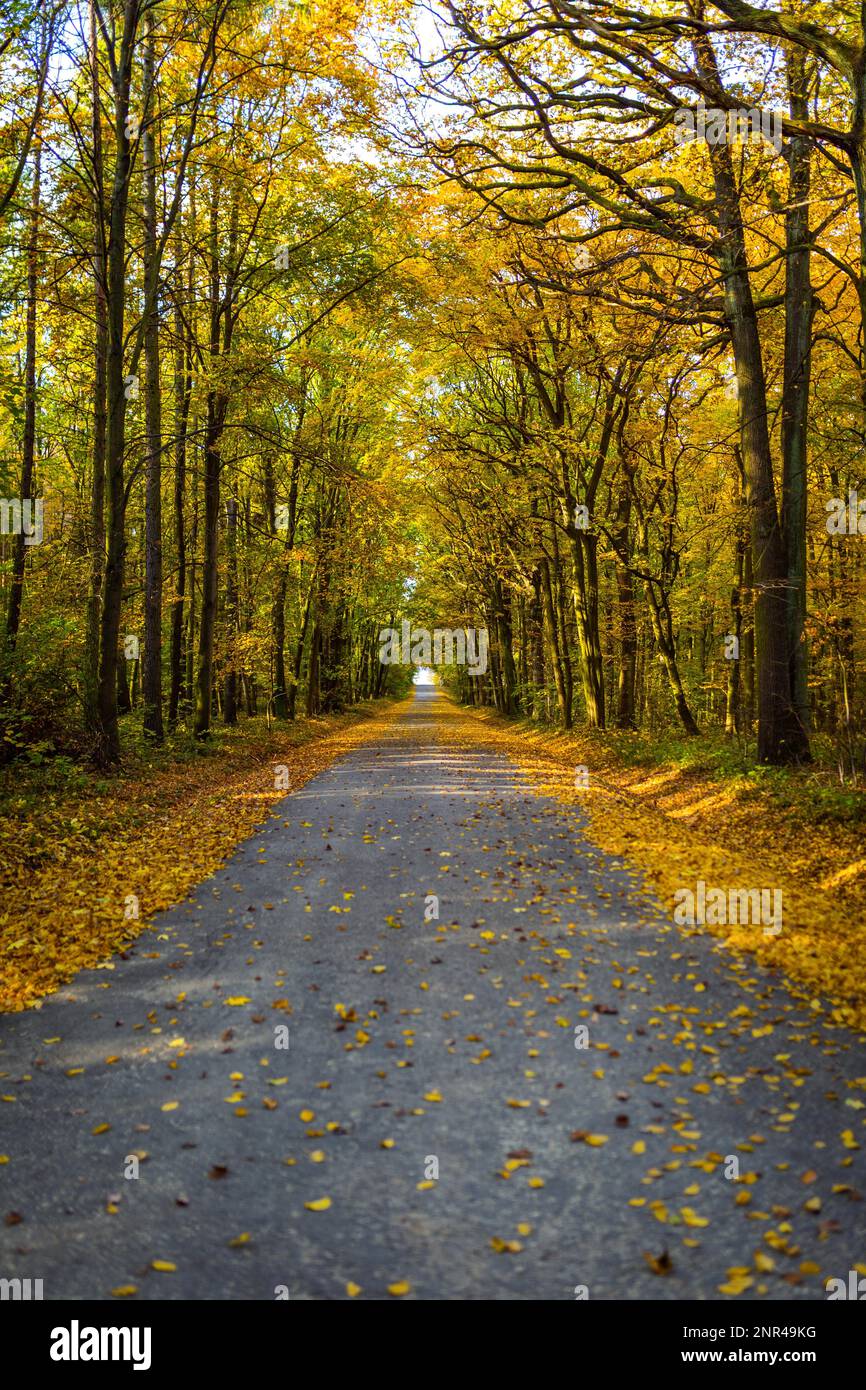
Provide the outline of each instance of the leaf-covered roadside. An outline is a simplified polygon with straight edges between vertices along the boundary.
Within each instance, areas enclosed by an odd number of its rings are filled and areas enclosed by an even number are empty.
[[[83,968],[96,966],[132,942],[152,915],[181,899],[195,884],[215,871],[239,842],[251,834],[285,792],[275,789],[274,765],[285,765],[291,789],[297,789],[392,718],[390,702],[361,706],[346,714],[301,721],[291,729],[267,730],[264,719],[251,720],[235,729],[221,731],[219,745],[202,756],[173,761],[169,756],[132,759],[120,774],[109,780],[82,773],[71,784],[42,765],[38,797],[27,795],[28,771],[17,765],[7,769],[0,808],[0,853],[2,860],[0,927],[0,1011],[18,1011],[32,1006]],[[136,898],[138,917],[125,915]]]
[[[780,888],[783,895],[783,928],[777,936],[765,935],[760,925],[706,926],[733,950],[752,952],[763,965],[781,968],[796,996],[809,1000],[816,1011],[828,1003],[832,1021],[854,1027],[866,1028],[866,864],[861,813],[837,819],[812,815],[809,771],[787,770],[784,798],[777,787],[761,789],[748,776],[715,778],[710,768],[692,767],[685,771],[665,758],[652,767],[628,765],[610,738],[542,732],[486,712],[450,708],[443,711],[445,736],[463,745],[485,743],[512,758],[528,777],[535,792],[580,805],[589,816],[591,836],[606,851],[626,858],[643,871],[647,882],[672,913],[677,888],[694,888],[698,881],[725,888]],[[588,788],[575,789],[575,766],[587,767]]]

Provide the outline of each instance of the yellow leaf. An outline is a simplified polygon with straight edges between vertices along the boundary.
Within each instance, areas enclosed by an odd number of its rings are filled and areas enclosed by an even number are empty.
[[[692,1208],[688,1207],[681,1208],[681,1214],[686,1225],[693,1227],[706,1227],[709,1223],[709,1219],[700,1217],[696,1214]]]
[[[754,1281],[752,1277],[748,1275],[740,1273],[730,1275],[728,1282],[718,1286],[719,1292],[729,1295],[734,1296],[738,1295],[753,1285]]]
[[[331,1199],[327,1196],[305,1203],[306,1209],[317,1212],[324,1211],[330,1208],[331,1204]]]

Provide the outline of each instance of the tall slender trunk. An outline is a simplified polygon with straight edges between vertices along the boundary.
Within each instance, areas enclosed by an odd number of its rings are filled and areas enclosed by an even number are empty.
[[[547,627],[560,719],[564,728],[568,730],[572,727],[571,703],[563,667],[558,630],[558,623],[552,590],[549,560],[544,556],[539,562],[539,569],[541,580],[541,594],[544,616]]]
[[[513,636],[510,598],[506,592],[501,580],[497,577],[494,588],[494,619],[500,657],[500,670],[503,712],[509,715],[515,714],[518,708],[517,679],[513,651]]]
[[[92,476],[90,507],[90,568],[85,626],[84,691],[85,721],[93,737],[98,729],[97,694],[99,665],[100,615],[105,559],[105,464],[107,413],[106,406],[106,377],[108,340],[102,115],[98,65],[98,29],[95,0],[90,0],[89,15],[90,26],[91,120],[94,204],[93,283],[94,298],[93,419]]]
[[[159,271],[157,252],[155,50],[152,11],[145,15],[145,32],[143,73],[145,104],[145,122],[142,135],[144,185],[144,266],[145,298],[153,300],[144,332],[145,379],[145,434],[146,442],[144,648],[141,670],[144,730],[157,744],[163,740],[162,691],[162,526],[161,503],[162,459],[162,414],[159,348],[159,310],[156,281]]]
[[[736,642],[736,652],[728,657],[728,672],[726,686],[725,733],[729,738],[740,732],[742,727],[741,700],[742,683],[741,676],[741,665],[744,657],[743,646],[743,592],[747,546],[746,537],[738,527],[735,555],[735,580],[731,594],[731,607],[733,623],[732,635]]]
[[[288,692],[288,701],[287,718],[292,721],[296,719],[297,696],[300,681],[304,649],[312,611],[314,588],[317,578],[314,574],[311,580],[301,626],[298,636],[293,667],[293,679]],[[380,672],[384,673],[385,668],[380,663]],[[378,688],[376,694],[380,693]]]
[[[208,390],[205,444],[204,483],[205,515],[201,621],[200,625],[194,731],[197,738],[209,736],[212,721],[214,645],[218,590],[218,555],[220,496],[222,461],[221,445],[229,404],[228,393],[221,385]],[[219,189],[215,181],[211,200],[209,240],[210,277],[210,360],[215,369],[221,356],[225,362],[230,354],[233,323],[233,260],[237,229],[237,205],[235,197],[232,204],[229,263],[227,267],[225,293],[221,295],[218,233]]]
[[[321,629],[317,618],[314,623],[310,647],[306,702],[306,718],[310,718],[319,713],[319,673],[320,663]]]
[[[615,523],[614,549],[616,553],[615,570],[619,616],[619,642],[616,728],[633,730],[636,726],[635,713],[635,693],[637,650],[637,638],[633,581],[626,561],[629,553],[629,527],[631,512],[631,491],[625,482],[619,490]]]
[[[186,701],[190,710],[194,712],[196,693],[196,640],[197,618],[196,614],[197,586],[197,566],[199,523],[199,497],[197,488],[193,485],[192,494],[193,511],[189,553],[190,557],[189,606],[186,629]],[[192,437],[196,439],[198,432],[198,416],[194,417]]]
[[[532,694],[532,718],[542,718],[544,713],[545,675],[543,629],[543,612],[541,590],[542,579],[539,566],[535,566],[532,573],[532,597],[527,608],[528,637],[530,645],[529,661],[530,665],[530,677],[533,689]]]
[[[100,629],[100,646],[97,697],[98,732],[95,756],[103,766],[120,760],[117,694],[117,667],[126,547],[125,532],[125,473],[124,462],[127,389],[124,372],[126,281],[126,229],[131,158],[130,135],[128,124],[131,76],[140,8],[139,0],[125,0],[121,43],[114,84],[114,127],[115,167],[110,204],[107,285],[108,312],[106,472],[107,522],[107,547]]]
[[[212,710],[214,642],[218,588],[218,534],[221,470],[222,464],[220,447],[222,403],[218,393],[212,390],[208,392],[204,466],[204,533],[202,595],[196,682],[195,733],[198,738],[207,737],[210,731]]]
[[[235,654],[232,650],[238,634],[238,613],[237,528],[238,505],[235,496],[230,496],[226,503],[226,578],[225,601],[225,632],[228,651],[228,668],[225,675],[223,699],[223,720],[226,725],[232,726],[237,723],[238,711],[238,676]]]
[[[781,516],[787,563],[787,624],[791,694],[795,712],[804,730],[809,728],[808,687],[808,656],[804,633],[806,607],[807,453],[813,300],[810,270],[809,213],[811,154],[809,139],[794,136],[788,143],[789,184],[786,225],[785,344],[781,434],[783,461]],[[794,119],[807,120],[809,115],[806,64],[803,50],[793,46],[787,54],[787,75],[790,111]],[[808,747],[801,756],[808,757]]]
[[[606,724],[603,662],[599,626],[599,582],[597,556],[597,536],[587,531],[575,531],[570,527],[569,534],[571,546],[573,584],[573,604],[578,643],[579,667],[587,720],[590,727],[604,729]]]
[[[36,440],[36,345],[42,146],[41,134],[37,131],[33,144],[34,163],[27,247],[27,275],[24,372],[25,404],[20,493],[22,508],[33,490]],[[6,623],[6,641],[11,649],[16,645],[20,625],[27,547],[23,523],[14,537],[11,580]]]
[[[170,674],[168,720],[170,728],[174,728],[178,720],[183,677],[184,616],[187,558],[184,510],[186,487],[186,465],[187,433],[191,391],[192,358],[184,317],[184,300],[181,278],[182,247],[179,223],[176,245],[175,262],[175,294],[174,431],[175,435],[173,504],[176,565],[175,589],[171,612],[170,647]],[[186,295],[186,303],[191,307],[193,301],[191,292]],[[190,255],[190,292],[192,288],[192,255]]]

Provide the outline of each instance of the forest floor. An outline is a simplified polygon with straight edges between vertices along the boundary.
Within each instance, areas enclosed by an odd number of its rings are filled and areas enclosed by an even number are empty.
[[[866,1272],[866,1040],[784,983],[777,969],[728,949],[708,931],[678,926],[644,882],[641,827],[617,821],[629,857],[598,847],[605,821],[566,791],[549,751],[529,778],[517,731],[459,710],[437,691],[424,691],[302,751],[304,777],[331,737],[348,740],[336,759],[284,799],[218,870],[149,924],[109,970],[83,970],[36,1009],[5,1015],[0,1028],[0,1263],[2,1277],[43,1278],[46,1298],[117,1298],[746,1299],[824,1299],[826,1278]],[[239,808],[272,795],[245,770],[226,799]],[[688,862],[656,810],[658,852]],[[708,880],[728,864],[697,859]]]
[[[297,789],[335,758],[369,737],[388,717],[389,700],[358,706],[344,714],[267,728],[264,717],[242,721],[233,728],[219,727],[207,744],[178,736],[159,751],[134,742],[125,747],[123,767],[113,777],[77,767],[66,757],[11,765],[0,776],[0,1012],[30,1008],[81,969],[109,964],[139,933],[148,918],[177,901],[214,870],[266,818],[269,808],[286,794],[275,788],[275,765],[283,766],[289,788]]]

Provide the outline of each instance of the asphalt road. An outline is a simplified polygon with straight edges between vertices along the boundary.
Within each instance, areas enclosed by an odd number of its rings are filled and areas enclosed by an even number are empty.
[[[85,972],[39,1010],[0,1019],[0,1126],[0,1277],[42,1278],[46,1299],[110,1298],[114,1289],[135,1287],[134,1299],[340,1299],[353,1284],[358,1298],[493,1299],[656,1298],[825,1299],[824,1281],[866,1261],[864,1182],[866,1054],[863,1038],[825,1025],[773,975],[726,953],[712,937],[676,928],[627,867],[603,855],[582,833],[583,812],[534,795],[506,758],[437,741],[437,694],[420,688],[391,730],[284,799],[265,827],[187,901],[156,918],[114,968]]]

